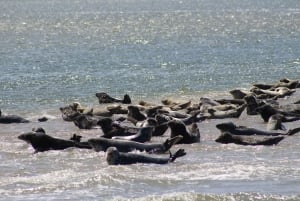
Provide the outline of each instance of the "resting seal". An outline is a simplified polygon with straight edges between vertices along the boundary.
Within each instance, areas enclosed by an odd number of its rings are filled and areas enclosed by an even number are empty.
[[[239,118],[242,113],[244,110],[246,106],[246,104],[244,104],[236,109],[232,109],[224,111],[219,111],[212,108],[208,109],[208,113],[209,113],[206,117],[206,118],[211,119],[216,119],[233,118]]]
[[[282,136],[252,136],[234,135],[233,134],[226,132],[224,132],[215,140],[216,142],[225,144],[232,143],[238,144],[241,145],[253,145],[251,146],[258,145],[275,145],[279,143],[280,141],[284,139],[284,137]]]
[[[138,163],[147,163],[162,164],[166,164],[172,162],[174,162],[176,158],[184,156],[187,153],[182,149],[178,149],[173,156],[170,151],[170,155],[168,158],[156,157],[153,156],[148,154],[128,153],[123,153],[118,151],[116,147],[110,147],[107,149],[106,156],[106,160],[109,165],[126,165]]]
[[[42,152],[52,150],[62,150],[71,147],[82,148],[87,149],[91,149],[91,147],[89,144],[85,143],[76,142],[74,141],[61,139],[52,137],[48,135],[43,132],[27,132],[29,133],[25,133],[18,136],[18,139],[23,140],[28,143],[34,148],[35,152],[35,153],[40,152]]]
[[[237,126],[233,123],[232,122],[229,122],[225,123],[217,124],[216,127],[220,130],[222,134],[224,133],[228,133],[234,135],[245,135],[249,136],[253,135],[268,136],[277,136],[288,135],[292,135],[298,132],[299,128],[290,129],[290,130],[285,133],[276,132],[264,131],[253,128],[249,128],[242,126]]]
[[[99,92],[101,93],[96,93],[96,97],[98,98],[100,104],[105,103],[116,103],[131,104],[131,99],[129,95],[127,94],[125,94],[123,100],[114,98],[110,96],[107,93],[103,92]]]
[[[103,151],[105,152],[109,147],[115,147],[121,152],[130,152],[135,150],[144,151],[152,153],[164,153],[169,150],[172,146],[182,139],[182,136],[176,136],[176,137],[168,139],[163,143],[151,143],[147,144],[124,140],[116,140],[104,138],[102,137],[89,139],[88,142],[96,152]]]
[[[29,123],[30,121],[23,118],[19,116],[15,115],[3,115],[0,109],[0,123],[6,124],[15,123]]]
[[[152,136],[153,129],[154,128],[149,126],[147,127],[143,127],[139,128],[139,130],[136,134],[128,136],[115,136],[111,138],[114,139],[128,140],[142,143],[150,141]]]

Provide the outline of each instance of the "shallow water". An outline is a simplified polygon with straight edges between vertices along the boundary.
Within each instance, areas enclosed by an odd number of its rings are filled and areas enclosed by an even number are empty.
[[[201,96],[216,97],[229,97],[228,90],[235,88],[247,89],[254,83],[274,83],[284,77],[300,79],[300,3],[296,0],[285,1],[277,0],[255,1],[219,0],[158,1],[152,0],[73,1],[1,0],[0,5],[0,108],[4,113],[21,115],[31,120],[29,124],[0,125],[0,200],[180,200],[300,200],[300,181],[299,134],[285,139],[277,146],[267,147],[248,147],[233,145],[222,145],[214,142],[219,133],[215,126],[220,120],[200,122],[201,144],[178,145],[171,149],[184,148],[188,155],[178,159],[175,163],[161,166],[153,165],[108,166],[104,160],[104,153],[96,153],[92,151],[72,149],[34,154],[30,146],[17,139],[18,134],[29,131],[34,127],[42,127],[52,136],[68,138],[74,133],[81,134],[86,139],[100,135],[101,130],[80,130],[72,124],[62,120],[58,108],[76,101],[91,107],[99,105],[94,93],[104,91],[115,97],[121,97],[127,92],[136,104],[140,100],[158,102],[164,98],[198,101]],[[262,129],[266,126],[259,117],[248,117],[243,115],[238,119],[228,119],[238,124]],[[46,116],[51,120],[44,123],[37,123],[37,117]],[[300,122],[288,123],[285,127],[292,128],[298,126]],[[160,138],[154,138],[153,141],[163,141],[167,136]],[[299,92],[293,98],[299,101]]]

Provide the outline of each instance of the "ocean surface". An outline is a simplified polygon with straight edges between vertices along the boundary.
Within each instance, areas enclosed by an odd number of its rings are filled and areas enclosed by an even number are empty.
[[[0,0],[0,108],[3,113],[20,115],[30,120],[28,124],[0,124],[0,200],[176,200],[269,200],[300,200],[300,134],[283,140],[278,146],[267,147],[261,146],[253,147],[233,145],[223,145],[213,142],[220,133],[214,126],[223,120],[211,120],[200,123],[201,143],[189,145],[177,145],[171,149],[185,148],[187,155],[168,165],[146,165],[108,166],[103,152],[97,153],[90,150],[71,149],[33,154],[32,147],[17,139],[18,134],[30,131],[34,127],[43,127],[49,135],[67,139],[74,133],[82,135],[84,140],[101,135],[101,129],[80,130],[71,123],[63,121],[58,108],[77,101],[85,106],[92,107],[100,106],[94,93],[105,92],[116,98],[121,98],[125,93],[129,94],[135,104],[142,99],[158,103],[165,98],[199,101],[200,97],[218,98],[223,97],[230,97],[228,91],[237,88],[247,90],[255,83],[276,83],[280,78],[300,79],[300,0],[108,0]],[[243,115],[238,119],[229,119],[238,124],[263,129],[267,127],[258,116],[250,117]],[[37,119],[42,116],[48,117],[49,121],[39,124]],[[299,126],[299,122],[285,124],[289,128]],[[169,136],[157,137],[153,141],[162,141]],[[300,99],[297,92],[295,100]]]

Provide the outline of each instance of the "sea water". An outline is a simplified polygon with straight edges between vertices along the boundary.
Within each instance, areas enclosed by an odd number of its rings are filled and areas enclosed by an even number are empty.
[[[30,120],[29,124],[0,125],[0,200],[185,200],[300,200],[300,139],[298,135],[283,140],[278,146],[266,147],[248,147],[233,145],[223,145],[213,142],[220,133],[214,126],[222,120],[200,122],[201,143],[189,145],[176,145],[172,151],[182,147],[188,152],[186,156],[169,165],[150,165],[108,166],[103,152],[97,153],[90,150],[71,149],[33,154],[32,147],[17,139],[18,134],[30,131],[34,127],[43,127],[49,135],[67,139],[74,133],[82,135],[84,140],[101,135],[101,129],[87,130],[80,130],[71,123],[62,121],[59,108],[76,101],[88,107],[94,107],[99,105],[95,92],[106,92],[115,98],[121,98],[125,93],[129,94],[134,103],[143,100],[159,103],[161,99],[168,98],[198,102],[200,97],[230,97],[229,90],[237,88],[247,90],[255,83],[276,83],[280,78],[300,79],[300,5],[298,0],[255,0],[251,1],[237,0],[108,0],[44,0],[0,0],[0,108],[3,113],[20,115]],[[250,117],[243,115],[238,119],[229,119],[240,125],[250,126],[262,129],[266,126],[258,116]],[[38,123],[37,118],[47,116],[50,121]],[[289,128],[299,126],[299,121],[285,125]],[[161,142],[167,137],[167,133],[165,137],[152,139]]]

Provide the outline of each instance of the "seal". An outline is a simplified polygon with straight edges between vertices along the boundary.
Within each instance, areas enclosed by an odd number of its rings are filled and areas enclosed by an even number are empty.
[[[138,107],[133,105],[129,105],[128,108],[128,112],[127,119],[133,123],[135,124],[139,121],[143,121],[147,119],[146,115],[141,112]]]
[[[253,145],[251,146],[260,145],[275,145],[279,143],[280,141],[284,139],[284,137],[282,136],[261,136],[257,135],[257,136],[234,135],[230,133],[226,132],[225,132],[221,134],[215,141],[219,143],[226,144],[232,143],[240,145]]]
[[[162,102],[162,104],[169,107],[171,110],[175,111],[185,109],[191,105],[191,100],[190,100],[186,102],[176,102],[169,99],[164,99],[160,101]]]
[[[290,89],[286,87],[278,87],[276,88],[271,90],[261,89],[255,89],[252,91],[258,94],[262,94],[261,93],[265,94],[274,99],[280,98],[284,98],[285,96],[289,96],[293,94],[293,93],[297,91],[294,89]]]
[[[135,135],[139,130],[139,128],[137,127],[124,126],[119,123],[114,122],[112,119],[108,118],[102,118],[104,119],[100,119],[97,124],[101,127],[102,130],[104,135],[101,137],[110,138],[111,138],[115,136],[128,136]]]
[[[109,147],[106,152],[106,160],[109,165],[127,165],[139,163],[148,163],[161,164],[165,164],[176,161],[175,160],[175,159],[183,156],[187,153],[182,149],[177,150],[173,156],[170,151],[170,155],[168,158],[164,158],[151,155],[147,154],[135,153],[123,153],[118,151],[116,147]]]
[[[89,144],[83,143],[78,143],[74,141],[61,139],[52,137],[42,132],[27,132],[29,133],[25,133],[18,136],[18,139],[22,140],[28,143],[33,147],[35,151],[34,153],[47,151],[52,150],[61,150],[72,147],[87,149],[91,149],[92,148]]]
[[[264,105],[258,107],[256,110],[260,115],[264,121],[264,122],[268,122],[269,118],[273,115],[277,114],[281,114],[285,116],[296,117],[300,117],[300,114],[298,110],[297,109],[293,111],[294,110],[287,111],[286,109],[286,111],[279,109],[275,108],[268,104],[264,104]],[[282,122],[285,122],[285,119],[283,119]]]
[[[17,115],[3,115],[0,109],[0,123],[4,124],[17,123],[28,123],[31,121],[24,119],[24,118]]]
[[[235,99],[242,99],[250,93],[248,93],[243,91],[239,89],[235,89],[228,92],[232,95],[232,97]]]
[[[245,135],[249,136],[253,135],[260,136],[276,136],[291,135],[296,134],[294,133],[298,132],[299,128],[290,129],[290,130],[284,133],[285,132],[279,132],[263,131],[258,129],[245,127],[243,126],[237,126],[232,122],[224,122],[226,123],[221,123],[216,125],[216,128],[220,130],[221,132],[222,133],[226,133],[224,132],[234,135]]]
[[[177,144],[187,144],[196,143],[200,142],[200,133],[198,127],[196,123],[193,123],[190,127],[186,127],[186,126],[183,122],[176,120],[172,120],[168,122],[171,132],[170,137],[171,135],[171,138],[178,136],[183,136],[183,139],[177,142]]]
[[[176,136],[176,137],[168,139],[163,143],[147,143],[147,144],[124,140],[109,139],[101,137],[97,138],[92,138],[88,140],[88,142],[96,152],[103,151],[105,152],[109,147],[115,147],[121,152],[130,152],[136,150],[141,151],[145,151],[149,153],[164,153],[168,151],[171,147],[183,138],[182,136]]]
[[[73,118],[73,122],[78,128],[83,129],[92,129],[98,127],[98,121],[106,117],[97,116],[93,116],[85,114],[78,114],[77,116]]]
[[[108,94],[104,92],[100,92],[95,94],[98,99],[100,104],[107,103],[116,103],[131,104],[131,99],[129,95],[127,94],[125,94],[123,100],[114,98],[108,95]]]
[[[141,127],[137,133],[133,135],[127,136],[115,136],[111,138],[113,139],[128,140],[142,143],[150,141],[152,136],[153,128],[154,127],[149,126],[147,127]]]
[[[242,113],[244,110],[246,106],[246,104],[245,104],[235,109],[231,109],[224,111],[216,110],[212,108],[210,108],[207,110],[209,114],[207,115],[203,115],[208,119],[217,119],[234,118],[239,118]]]

